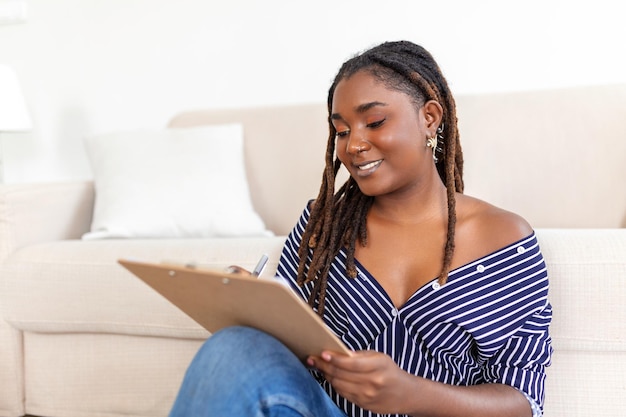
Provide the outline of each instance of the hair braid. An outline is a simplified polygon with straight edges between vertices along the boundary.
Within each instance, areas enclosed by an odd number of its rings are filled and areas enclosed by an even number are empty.
[[[447,236],[442,267],[438,280],[442,285],[446,282],[454,252],[456,217],[456,192],[462,193],[464,188],[462,176],[463,160],[457,124],[456,105],[443,74],[431,54],[421,47],[406,41],[384,43],[352,58],[343,64],[330,88],[327,101],[329,132],[325,159],[326,163],[319,193],[313,205],[298,253],[299,259],[297,282],[301,285],[314,282],[309,303],[322,316],[324,312],[328,273],[335,257],[342,248],[346,250],[346,273],[351,278],[357,277],[354,257],[357,241],[363,246],[367,243],[366,217],[374,199],[362,193],[351,177],[335,192],[335,182],[341,163],[335,156],[335,141],[336,131],[330,118],[334,93],[338,83],[360,71],[367,71],[390,88],[403,92],[410,96],[418,109],[427,101],[436,100],[443,107],[442,132],[438,132],[443,156],[436,165],[437,171],[446,188],[448,218],[447,223]]]

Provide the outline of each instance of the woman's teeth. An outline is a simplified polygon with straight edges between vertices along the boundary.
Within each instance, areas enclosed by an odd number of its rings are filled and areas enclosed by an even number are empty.
[[[377,161],[371,162],[367,164],[359,166],[358,168],[361,170],[367,170],[372,168],[378,165],[383,161],[379,160]]]

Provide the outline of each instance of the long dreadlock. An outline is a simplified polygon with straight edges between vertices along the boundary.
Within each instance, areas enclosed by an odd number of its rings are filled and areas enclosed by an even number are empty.
[[[318,197],[312,208],[299,250],[298,285],[315,282],[308,302],[322,316],[324,312],[328,272],[335,256],[342,248],[346,248],[347,258],[346,270],[348,277],[355,278],[357,274],[354,259],[357,241],[364,247],[367,243],[366,217],[374,197],[364,195],[352,177],[335,193],[335,182],[341,163],[335,156],[336,131],[330,118],[334,93],[338,83],[360,71],[367,71],[390,88],[406,93],[418,109],[431,99],[437,101],[443,108],[442,132],[438,132],[440,145],[436,149],[438,160],[436,167],[439,175],[447,190],[447,206],[448,210],[447,237],[442,268],[438,278],[439,283],[443,285],[447,280],[454,251],[456,217],[455,202],[455,192],[463,192],[462,166],[463,160],[458,131],[455,102],[443,74],[430,53],[420,46],[407,41],[384,43],[354,57],[343,64],[329,90],[327,103],[328,113],[329,134],[325,159],[326,164]]]

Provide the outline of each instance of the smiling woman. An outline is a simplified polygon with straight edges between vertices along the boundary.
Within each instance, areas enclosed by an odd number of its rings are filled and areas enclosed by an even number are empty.
[[[328,93],[329,132],[324,175],[317,199],[307,205],[284,245],[277,272],[320,315],[328,327],[354,352],[348,355],[325,351],[307,358],[305,367],[279,342],[267,334],[248,328],[227,328],[209,338],[190,366],[170,416],[231,415],[374,417],[379,415],[406,416],[541,416],[544,397],[545,367],[550,364],[552,349],[548,328],[552,316],[546,267],[532,227],[522,217],[463,194],[462,155],[456,121],[455,102],[440,69],[427,51],[411,42],[386,42],[350,59],[340,69]],[[345,165],[351,177],[337,191],[334,186],[340,165]]]
[[[422,251],[423,257],[411,256],[416,241],[414,236],[406,236],[407,253],[398,253],[400,243],[398,234],[387,233],[399,219],[397,213],[385,212],[391,207],[398,208],[398,203],[407,204],[418,196],[421,207],[410,214],[410,220],[402,226],[405,232],[414,228],[416,234],[427,220],[437,217],[445,208],[446,190],[433,163],[433,152],[426,141],[417,139],[438,137],[436,131],[442,123],[443,107],[435,100],[429,100],[417,109],[411,97],[403,92],[390,89],[367,71],[361,71],[339,82],[333,98],[331,119],[337,132],[336,149],[337,157],[348,170],[361,193],[372,198],[372,205],[366,217],[360,219],[368,221],[362,232],[364,237],[354,248],[354,256],[380,279],[392,279],[390,271],[397,270],[399,275],[413,276],[409,281],[398,276],[395,285],[384,285],[390,294],[397,293],[396,304],[400,305],[418,288],[441,272],[431,260],[443,257],[447,269],[453,252],[449,249],[447,260],[442,250],[446,245],[425,245]],[[454,226],[456,221],[455,212],[451,210],[449,222]],[[366,238],[376,233],[377,238],[368,245]],[[351,260],[349,271],[353,276],[357,273]],[[323,295],[320,294],[320,312],[323,312]],[[410,274],[414,270],[422,270],[420,275]],[[445,275],[440,277],[440,284],[445,283]],[[383,98],[383,101],[372,100],[372,97]],[[454,234],[447,240],[452,242]],[[392,201],[390,206],[384,201]]]
[[[374,202],[374,194],[386,194],[377,200],[378,210],[382,210],[385,199],[392,202],[392,210],[396,210],[398,198],[418,198],[423,206],[409,215],[412,222],[442,210],[441,203],[447,205],[447,224],[447,240],[440,246],[443,250],[442,266],[438,274],[440,284],[444,283],[452,261],[456,220],[456,193],[463,191],[462,168],[463,161],[456,124],[456,106],[445,79],[431,55],[421,47],[403,41],[375,48],[344,64],[330,89],[328,103],[331,121],[324,182],[311,216],[304,242],[315,234],[320,247],[305,280],[325,279],[331,259],[346,240],[350,242],[347,263],[348,275],[355,277],[354,254],[360,248],[372,248],[366,244],[368,231],[374,224],[366,225],[366,218],[375,212],[366,207]],[[338,197],[352,192],[359,197],[339,199],[337,204],[348,212],[359,212],[360,216],[336,216],[334,204],[335,163],[332,159],[335,153],[351,174],[351,178],[338,193]],[[320,234],[322,223],[332,223],[336,234]],[[442,141],[429,151],[427,139],[439,137]],[[301,246],[299,254],[301,260],[300,271],[304,270],[305,246]],[[324,308],[324,285],[320,285],[320,313]],[[441,259],[442,253],[429,253],[428,260]],[[380,175],[371,176],[382,164],[386,165]],[[431,251],[437,247],[432,240],[425,247]],[[382,240],[380,247],[398,247]],[[438,158],[437,150],[444,151],[442,161]],[[423,280],[431,278],[434,274],[421,276]],[[447,125],[447,130],[438,133],[437,130]],[[404,269],[416,269],[404,263]],[[374,187],[387,187],[387,191],[383,191]],[[430,271],[435,263],[428,261]],[[360,246],[355,245],[358,236]],[[427,81],[427,76],[436,77]],[[414,247],[414,241],[408,245]]]

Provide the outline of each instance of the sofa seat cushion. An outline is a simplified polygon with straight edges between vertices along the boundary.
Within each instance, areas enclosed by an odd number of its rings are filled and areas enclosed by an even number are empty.
[[[121,258],[153,262],[195,262],[199,267],[222,268],[235,264],[252,269],[262,253],[267,253],[271,257],[263,276],[270,276],[274,273],[285,237],[235,238],[132,240],[113,240],[91,241],[68,240],[29,246],[15,252],[2,264],[0,272],[5,289],[1,303],[7,321],[17,328],[25,331],[66,333],[78,332],[124,334],[183,338],[206,338],[208,332],[116,262]]]
[[[545,412],[545,417],[562,416],[622,416],[625,408],[624,391],[626,384],[626,310],[623,305],[626,286],[626,229],[537,229],[537,236],[546,260],[550,282],[549,298],[554,310],[553,320],[550,329],[554,347],[553,364],[547,370]]]
[[[623,297],[626,291],[626,282],[623,278],[626,274],[626,229],[539,229],[537,235],[547,265],[550,282],[549,299],[555,312],[550,330],[556,352],[571,351],[615,352],[626,353],[626,341],[625,335],[626,313]]]

